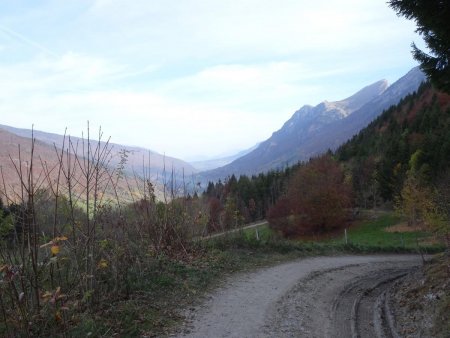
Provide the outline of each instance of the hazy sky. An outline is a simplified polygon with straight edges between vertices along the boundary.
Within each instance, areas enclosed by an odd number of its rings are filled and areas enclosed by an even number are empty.
[[[1,0],[0,5],[0,124],[36,129],[62,134],[66,126],[72,135],[80,135],[88,119],[94,129],[100,125],[113,142],[143,146],[168,155],[186,159],[216,156],[247,148],[267,138],[304,104],[317,104],[326,99],[330,101],[345,98],[364,86],[384,78],[392,83],[416,65],[410,53],[412,40],[422,46],[421,38],[414,33],[415,23],[397,17],[383,0],[279,0],[127,0],[62,0],[43,1],[25,0]]]

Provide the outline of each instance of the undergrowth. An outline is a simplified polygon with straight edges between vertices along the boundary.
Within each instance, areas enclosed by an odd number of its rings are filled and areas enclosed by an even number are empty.
[[[263,226],[258,232],[258,239],[254,229],[236,232],[208,240],[197,241],[191,246],[189,255],[179,258],[163,254],[153,255],[148,252],[142,252],[141,270],[130,269],[125,281],[127,292],[118,297],[105,300],[97,309],[87,309],[73,314],[69,327],[65,333],[69,336],[111,336],[115,334],[122,336],[153,336],[169,334],[172,327],[181,321],[183,317],[182,309],[198,301],[204,293],[222,283],[226,276],[241,271],[245,271],[275,264],[302,257],[328,255],[382,253],[418,253],[417,248],[391,244],[379,246],[369,240],[363,242],[365,232],[369,238],[373,235],[372,231],[362,231],[370,226],[379,227],[388,226],[393,219],[388,218],[389,222],[382,218],[362,225],[362,230],[354,229],[359,235],[362,243],[350,242],[346,244],[342,239],[331,241],[308,242],[285,240]],[[420,248],[420,252],[432,253],[443,249],[437,246]]]

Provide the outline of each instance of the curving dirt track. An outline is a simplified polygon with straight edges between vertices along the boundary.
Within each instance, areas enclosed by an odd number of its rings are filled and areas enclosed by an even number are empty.
[[[308,258],[257,271],[230,277],[223,286],[207,297],[202,305],[188,311],[186,315],[186,322],[176,335],[180,337],[398,337],[395,328],[395,319],[389,306],[387,291],[394,282],[422,264],[418,255],[372,255],[370,256],[345,256]]]

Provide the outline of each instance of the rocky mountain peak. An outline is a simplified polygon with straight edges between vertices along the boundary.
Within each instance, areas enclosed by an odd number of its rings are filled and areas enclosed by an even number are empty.
[[[367,86],[345,99],[338,101],[324,101],[315,106],[305,105],[295,112],[282,128],[274,132],[270,138],[263,142],[251,152],[222,167],[202,174],[210,179],[223,178],[231,173],[238,174],[253,174],[281,167],[308,159],[329,149],[334,149],[365,127],[386,109],[397,103],[405,96],[415,91],[426,78],[419,68],[414,68],[403,77],[390,86],[386,80],[381,80]]]
[[[286,122],[281,130],[286,129],[284,130],[288,133],[293,130],[301,131],[303,133],[307,130],[309,131],[317,129],[320,125],[327,124],[346,117],[370,101],[379,96],[387,89],[389,83],[385,80],[381,80],[363,88],[353,95],[343,100],[331,102],[326,100],[320,103],[314,107],[310,105],[305,105],[294,113],[292,117]],[[314,128],[310,128],[313,123]]]

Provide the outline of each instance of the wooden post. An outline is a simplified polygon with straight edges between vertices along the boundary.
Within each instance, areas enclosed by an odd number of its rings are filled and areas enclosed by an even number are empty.
[[[348,242],[347,229],[345,227],[344,231],[345,239],[345,243],[347,246]]]

